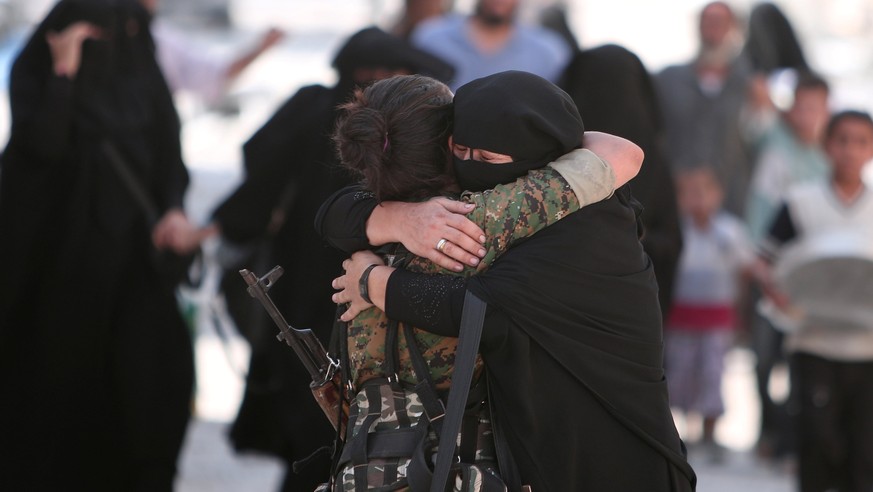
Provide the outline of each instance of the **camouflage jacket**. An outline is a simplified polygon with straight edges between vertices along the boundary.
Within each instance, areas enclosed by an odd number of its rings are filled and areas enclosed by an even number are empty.
[[[428,273],[442,273],[469,276],[486,269],[515,242],[531,235],[584,206],[602,200],[611,195],[615,179],[611,168],[601,159],[587,149],[577,149],[545,167],[534,171],[512,183],[483,192],[465,192],[459,199],[477,205],[467,216],[486,232],[485,256],[476,268],[468,267],[461,273],[445,270],[423,258],[411,256],[406,264],[408,271]],[[369,379],[388,376],[384,371],[388,319],[382,310],[372,307],[359,314],[348,326],[348,349],[351,380],[356,388]],[[438,390],[449,389],[458,338],[440,336],[415,328],[415,338]],[[408,351],[408,345],[401,326],[398,338],[399,362],[399,379],[413,384],[417,382]]]

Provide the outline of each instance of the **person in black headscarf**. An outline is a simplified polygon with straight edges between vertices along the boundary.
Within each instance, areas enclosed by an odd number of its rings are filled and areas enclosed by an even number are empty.
[[[310,491],[329,478],[328,453],[324,453],[294,474],[291,464],[308,456],[319,447],[331,443],[334,432],[310,393],[308,374],[289,348],[275,339],[276,327],[245,290],[246,286],[236,271],[243,266],[260,274],[278,263],[287,271],[271,290],[271,297],[293,327],[312,329],[326,347],[337,309],[330,301],[330,280],[338,274],[342,255],[324,245],[312,226],[320,203],[354,179],[339,163],[331,137],[341,105],[350,98],[355,88],[395,74],[425,74],[444,81],[450,77],[453,69],[441,60],[411,47],[404,41],[372,26],[353,34],[340,49],[332,63],[340,78],[334,87],[314,85],[301,88],[243,146],[246,177],[240,186],[214,210],[212,224],[190,239],[194,245],[208,235],[219,234],[229,243],[239,245],[262,243],[257,254],[227,268],[221,285],[237,324],[246,333],[253,348],[242,404],[230,431],[230,438],[237,451],[259,451],[280,457],[288,466],[282,491]]]
[[[781,10],[774,4],[767,2],[755,5],[751,12],[748,23],[748,31],[746,40],[743,50],[753,69],[758,72],[765,73],[770,73],[778,69],[790,68],[800,71],[809,70],[806,58],[790,22]]]
[[[181,209],[188,178],[181,156],[178,119],[168,89],[154,59],[148,16],[136,0],[65,0],[58,3],[36,29],[13,65],[10,88],[12,116],[11,136],[3,156],[0,198],[0,354],[0,433],[1,490],[171,490],[189,414],[193,381],[193,357],[189,335],[173,295],[177,277],[162,277],[154,260],[157,250],[170,251],[176,237],[191,227]]]
[[[803,49],[789,20],[778,6],[768,2],[755,4],[749,18],[747,36],[743,51],[755,73],[749,84],[749,98],[744,125],[749,128],[756,152],[755,172],[751,175],[749,195],[747,199],[746,216],[754,238],[761,235],[769,222],[763,221],[765,206],[769,201],[780,203],[779,196],[770,189],[764,194],[757,188],[768,167],[762,159],[772,154],[762,143],[769,132],[780,135],[784,128],[775,123],[779,121],[769,88],[770,77],[781,70],[794,70],[799,84],[795,88],[795,108],[803,107],[804,121],[811,122],[815,114],[825,115],[814,109],[822,106],[809,103],[827,100],[827,84],[811,73]],[[756,309],[762,293],[758,285],[750,282],[742,315],[749,328],[749,345],[755,355],[755,372],[761,412],[759,436],[756,451],[763,459],[784,459],[791,456],[796,446],[792,429],[797,407],[794,395],[783,402],[774,399],[770,389],[771,374],[778,365],[788,363],[784,349],[784,334]],[[824,155],[813,142],[821,141],[819,136],[799,146],[805,152],[786,160],[791,167],[811,166],[808,177],[824,175],[826,168]],[[791,137],[771,141],[799,141]],[[808,176],[795,171],[796,176]]]
[[[659,299],[663,315],[668,312],[672,298],[675,273],[682,246],[682,237],[671,169],[664,146],[661,113],[650,74],[637,56],[621,46],[609,44],[577,52],[566,71],[562,85],[578,106],[589,129],[614,134],[631,140],[642,148],[646,157],[640,173],[631,185],[634,197],[644,206],[641,218],[644,228],[642,243],[647,254],[651,257],[659,289]]]
[[[696,480],[672,420],[662,368],[661,317],[651,263],[638,240],[638,206],[624,186],[609,199],[575,213],[510,249],[486,272],[468,279],[443,276],[424,276],[383,266],[371,269],[368,282],[369,298],[389,316],[445,336],[457,335],[464,295],[467,288],[489,304],[480,348],[487,370],[497,446],[505,445],[512,457],[499,462],[501,474],[513,491],[530,484],[534,490],[693,490]],[[489,187],[515,178],[580,144],[578,129],[582,122],[570,98],[557,87],[535,76],[518,72],[506,72],[476,80],[460,88],[455,96],[454,171],[462,188]],[[341,291],[333,296],[336,302],[352,302],[343,319],[370,305],[359,296],[358,281],[365,267],[382,262],[369,252],[356,252],[346,264],[346,274],[333,282]]]
[[[639,145],[646,155],[644,166],[632,184],[633,194],[643,207],[641,218],[644,228],[642,243],[647,254],[651,257],[659,287],[659,297],[662,314],[666,315],[671,305],[674,279],[682,244],[679,216],[670,164],[665,148],[662,117],[651,76],[637,55],[622,46],[609,44],[581,50],[567,22],[565,7],[556,5],[543,10],[539,21],[543,26],[561,35],[575,53],[564,72],[558,85],[570,95],[585,118],[586,125],[590,130],[606,132],[626,138]]]

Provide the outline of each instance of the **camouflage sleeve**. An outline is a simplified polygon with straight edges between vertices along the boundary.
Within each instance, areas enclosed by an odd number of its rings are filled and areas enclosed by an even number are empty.
[[[615,177],[611,168],[593,153],[585,149],[577,149],[544,168],[536,170],[510,184],[497,186],[492,190],[473,193],[469,192],[463,193],[462,200],[474,203],[477,207],[467,216],[486,232],[486,255],[480,263],[479,270],[486,268],[516,241],[525,238],[554,223],[580,208],[608,197],[612,192]]]

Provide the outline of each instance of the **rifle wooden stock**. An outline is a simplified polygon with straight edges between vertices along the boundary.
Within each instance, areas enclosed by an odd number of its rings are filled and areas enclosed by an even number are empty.
[[[310,384],[310,388],[317,403],[333,426],[335,430],[338,430],[343,438],[345,437],[345,430],[349,412],[349,405],[348,401],[342,399],[340,390],[342,383],[342,374],[337,370],[329,381],[319,384],[314,381]],[[340,420],[338,424],[337,419]]]
[[[277,339],[284,342],[292,348],[305,367],[311,378],[310,388],[316,401],[334,427],[344,435],[345,426],[348,416],[348,402],[341,399],[342,376],[337,362],[332,360],[315,334],[309,329],[296,329],[289,325],[268,294],[268,290],[283,273],[282,266],[277,266],[261,278],[246,269],[239,270],[241,275],[248,285],[247,291],[253,297],[258,299],[280,330]]]

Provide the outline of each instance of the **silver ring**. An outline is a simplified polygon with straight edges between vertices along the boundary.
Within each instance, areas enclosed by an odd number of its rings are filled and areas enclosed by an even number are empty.
[[[441,253],[448,240],[444,238],[443,238],[439,240],[436,246],[436,250],[440,251]]]

